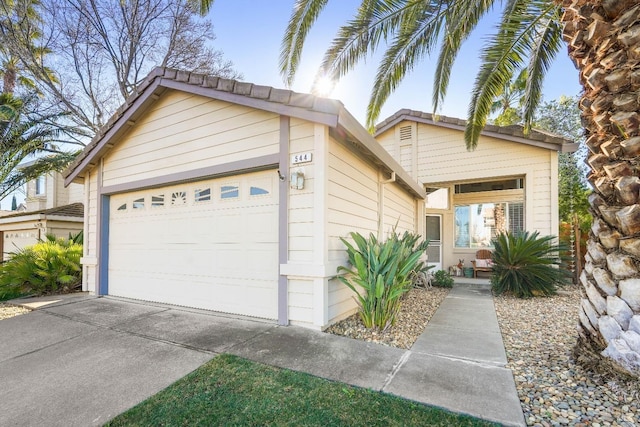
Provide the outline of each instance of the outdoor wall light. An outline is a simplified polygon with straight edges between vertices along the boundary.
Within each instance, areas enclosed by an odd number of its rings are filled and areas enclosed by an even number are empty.
[[[304,173],[303,171],[299,169],[294,172],[291,173],[290,180],[290,185],[291,189],[297,189],[299,190],[304,189],[304,179],[305,181]]]

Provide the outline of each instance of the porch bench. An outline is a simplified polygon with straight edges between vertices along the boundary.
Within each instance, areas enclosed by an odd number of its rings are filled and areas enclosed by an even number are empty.
[[[477,272],[492,272],[492,268],[491,251],[484,249],[476,252],[476,259],[471,261],[473,268],[473,277],[477,279]]]

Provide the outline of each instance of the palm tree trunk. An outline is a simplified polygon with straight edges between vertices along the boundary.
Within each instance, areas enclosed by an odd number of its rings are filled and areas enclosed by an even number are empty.
[[[580,80],[584,90],[580,104],[589,152],[588,163],[592,169],[588,178],[594,188],[590,201],[592,214],[594,219],[587,247],[586,264],[580,278],[584,291],[580,309],[579,339],[576,351],[578,359],[600,368],[612,368],[631,375],[640,376],[640,134],[640,6],[636,0],[557,0],[564,6],[564,38],[569,47],[569,54],[580,73]]]
[[[2,93],[9,94],[14,94],[15,88],[17,77],[17,71],[14,67],[8,66],[4,69],[3,82],[3,86]]]

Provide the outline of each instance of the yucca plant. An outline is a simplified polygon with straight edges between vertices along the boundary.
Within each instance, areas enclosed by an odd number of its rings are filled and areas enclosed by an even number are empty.
[[[411,274],[425,267],[420,259],[429,242],[418,243],[420,237],[407,232],[400,236],[394,233],[386,241],[381,242],[372,233],[367,240],[360,233],[352,232],[350,234],[355,246],[345,239],[341,238],[347,249],[350,267],[342,266],[338,267],[339,279],[354,292],[359,306],[359,313],[364,325],[368,328],[376,328],[383,330],[394,324],[398,312],[400,308],[400,297],[411,288]]]
[[[0,298],[28,294],[38,295],[70,291],[77,287],[81,281],[80,257],[82,256],[82,245],[69,240],[61,239],[48,235],[45,240],[12,253],[9,260],[0,266]]]
[[[501,233],[493,240],[494,250],[492,254],[493,264],[492,286],[496,294],[508,293],[520,298],[524,298],[542,295],[551,295],[556,293],[557,287],[569,283],[571,274],[565,267],[565,263],[560,257],[563,246],[555,243],[556,238],[552,236],[540,236],[538,231],[531,233],[527,232],[515,233]]]

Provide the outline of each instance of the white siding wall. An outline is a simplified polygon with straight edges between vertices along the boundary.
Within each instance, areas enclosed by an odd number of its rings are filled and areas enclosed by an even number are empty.
[[[108,186],[160,176],[277,153],[279,138],[279,115],[238,105],[175,91],[169,91],[141,118],[126,136],[127,143],[118,145],[105,157],[104,186]]]

